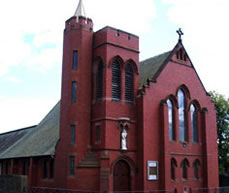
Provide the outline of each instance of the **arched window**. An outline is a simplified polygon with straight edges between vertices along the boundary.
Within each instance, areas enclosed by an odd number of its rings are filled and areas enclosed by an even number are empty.
[[[199,179],[199,173],[200,161],[197,159],[196,159],[193,164],[194,173],[194,177],[197,179]]]
[[[184,159],[181,164],[182,170],[182,177],[183,179],[187,179],[188,177],[188,171],[189,163],[187,159]]]
[[[191,119],[192,135],[192,141],[194,142],[198,142],[198,131],[197,116],[197,110],[196,108],[192,103],[190,107]]]
[[[133,72],[132,68],[130,64],[127,64],[125,70],[125,100],[128,102],[132,102],[133,100]]]
[[[174,123],[174,118],[173,105],[170,99],[167,100],[168,110],[168,118],[169,134],[169,140],[175,140],[175,136]]]
[[[116,61],[115,60],[112,64],[112,99],[115,100],[120,100],[121,98],[121,69],[120,64]]]
[[[187,131],[186,127],[185,110],[185,95],[182,89],[179,89],[178,92],[178,104],[179,108],[178,112],[179,116],[179,123],[180,137],[180,141],[187,141]]]
[[[97,99],[102,99],[103,95],[103,64],[101,61],[98,66],[97,75]]]
[[[174,180],[176,179],[176,170],[175,172],[177,165],[177,163],[175,159],[173,157],[171,160],[171,179]]]

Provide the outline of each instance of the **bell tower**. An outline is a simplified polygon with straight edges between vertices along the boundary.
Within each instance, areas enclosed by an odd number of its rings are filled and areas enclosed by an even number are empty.
[[[80,0],[78,6],[73,17],[67,20],[65,24],[63,50],[62,79],[61,97],[60,118],[60,139],[57,145],[56,150],[55,177],[58,186],[62,188],[74,189],[78,189],[76,181],[77,172],[77,166],[79,162],[85,155],[90,144],[90,132],[91,110],[91,69],[92,53],[93,31],[93,24],[92,20],[86,17],[82,1]]]

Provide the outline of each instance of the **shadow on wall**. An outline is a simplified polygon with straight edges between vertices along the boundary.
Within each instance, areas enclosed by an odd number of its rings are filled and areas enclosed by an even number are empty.
[[[27,176],[13,175],[0,175],[0,193],[26,193],[27,191],[27,187],[28,183],[27,182]]]

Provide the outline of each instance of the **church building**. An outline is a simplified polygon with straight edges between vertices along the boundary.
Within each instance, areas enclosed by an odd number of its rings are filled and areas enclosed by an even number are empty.
[[[66,21],[64,32],[62,78],[61,100],[55,106],[38,125],[6,133],[0,134],[0,175],[27,175],[30,187],[45,187],[95,192],[138,191],[148,191],[161,190],[170,192],[187,193],[202,188],[218,187],[218,160],[216,114],[214,105],[209,95],[205,89],[182,42],[182,31],[178,29],[179,38],[177,43],[172,50],[139,62],[139,36],[111,27],[105,27],[95,32],[93,30],[93,21],[84,15],[82,1],[80,0],[75,15]]]

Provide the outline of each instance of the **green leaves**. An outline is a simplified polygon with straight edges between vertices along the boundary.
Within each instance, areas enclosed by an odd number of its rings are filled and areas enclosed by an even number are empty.
[[[218,135],[218,143],[219,161],[219,173],[222,174],[226,172],[228,173],[229,171],[229,98],[227,98],[224,96],[213,91],[214,92],[210,92],[211,97],[214,103],[215,103],[217,119]]]

